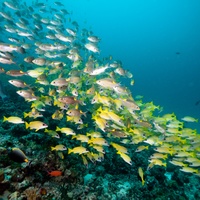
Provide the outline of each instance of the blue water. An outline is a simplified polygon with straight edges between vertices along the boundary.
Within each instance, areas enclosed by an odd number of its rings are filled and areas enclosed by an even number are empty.
[[[196,106],[195,104],[200,98],[200,27],[200,0],[194,0],[135,0],[75,0],[64,3],[67,9],[72,11],[73,19],[77,20],[81,26],[91,30],[102,39],[100,46],[102,56],[112,55],[114,59],[122,61],[124,68],[129,69],[133,72],[135,83],[132,89],[133,95],[139,94],[144,96],[144,101],[152,101],[156,104],[164,107],[164,112],[169,113],[175,112],[179,119],[184,116],[188,115],[196,118],[200,118],[200,104]],[[193,124],[194,128],[200,129],[200,124]]]

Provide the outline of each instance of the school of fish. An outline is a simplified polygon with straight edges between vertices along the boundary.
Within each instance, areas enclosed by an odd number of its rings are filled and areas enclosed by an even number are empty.
[[[132,96],[131,89],[134,84],[133,75],[128,71],[124,69],[120,61],[116,61],[110,56],[102,59],[99,47],[100,38],[86,29],[81,29],[76,21],[70,19],[70,12],[66,10],[62,3],[55,1],[53,6],[48,6],[47,2],[11,0],[2,2],[0,12],[0,31],[2,36],[0,40],[0,75],[8,78],[8,82],[16,88],[16,93],[21,96],[30,107],[29,111],[24,113],[24,117],[14,116],[4,116],[3,121],[16,124],[24,124],[25,128],[34,131],[38,131],[42,134],[47,134],[57,141],[57,146],[49,146],[49,151],[55,151],[64,160],[67,153],[68,160],[72,154],[78,154],[83,163],[87,166],[89,162],[100,162],[104,160],[104,155],[113,149],[118,157],[124,160],[127,164],[132,165],[130,149],[135,149],[135,154],[151,149],[153,153],[149,158],[148,170],[157,165],[165,167],[169,164],[177,166],[181,171],[200,175],[200,136],[195,129],[186,128],[185,123],[198,123],[197,119],[187,116],[179,120],[174,113],[161,115],[162,108],[150,102],[146,103],[142,101],[142,96]],[[130,86],[126,87],[121,81],[125,78],[129,80]],[[143,171],[141,166],[138,171],[144,185]],[[68,146],[62,138],[71,142],[75,146]],[[51,126],[52,119],[56,123],[56,127]]]

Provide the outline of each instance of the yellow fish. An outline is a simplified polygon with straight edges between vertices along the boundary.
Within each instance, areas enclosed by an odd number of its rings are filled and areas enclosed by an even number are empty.
[[[136,150],[135,152],[140,152],[146,149],[147,150],[149,146],[139,146]]]
[[[61,133],[65,133],[67,135],[75,135],[76,133],[70,128],[65,128],[67,127],[62,128],[56,127],[56,131],[60,131]]]
[[[125,147],[113,142],[109,143],[117,150],[115,151],[121,152],[127,154],[128,154],[128,151],[126,147],[125,149]]]
[[[49,134],[51,137],[60,138],[59,134],[55,131],[53,130],[44,129],[46,130],[44,132]]]
[[[196,175],[199,171],[200,170],[189,167],[182,167],[180,170],[184,172],[191,173],[195,173]]]
[[[119,154],[124,161],[131,165],[132,165],[132,162],[130,157],[124,153],[119,151],[116,153]]]
[[[36,131],[40,130],[41,129],[47,128],[49,126],[47,125],[43,122],[39,121],[33,121],[28,124],[26,121],[25,124],[26,129],[30,128],[31,129],[36,129]]]
[[[15,124],[17,124],[26,123],[19,117],[15,116],[11,116],[7,118],[4,116],[3,118],[3,122],[7,121],[8,122]]]
[[[166,167],[166,163],[161,160],[157,159],[151,159],[148,161],[154,165],[152,166],[157,165]]]
[[[52,115],[52,119],[57,120],[61,120],[62,119],[64,115],[62,111],[58,110],[56,110]]]
[[[96,145],[90,145],[99,152],[100,152],[104,154],[105,154],[105,152],[102,146]]]
[[[83,155],[81,155],[83,162],[83,163],[87,168],[88,166],[88,162],[85,156]]]
[[[58,154],[58,155],[63,161],[64,157],[63,153],[59,151]]]
[[[142,185],[144,185],[145,181],[144,180],[144,175],[143,171],[141,167],[139,167],[138,170],[139,175],[142,181]]]
[[[63,145],[59,144],[61,145],[56,145],[55,147],[51,147],[51,151],[55,151],[53,150],[58,151],[63,151],[68,149]]]
[[[88,142],[89,138],[85,135],[81,134],[76,135],[72,136],[72,139],[76,138],[75,139],[80,141],[83,142]]]
[[[92,119],[94,119],[99,128],[104,132],[105,132],[105,127],[106,129],[107,124],[106,120],[98,116],[93,116]]]
[[[81,155],[82,154],[89,152],[85,147],[79,146],[80,147],[76,147],[72,149],[68,148],[68,154],[72,153]]]
[[[29,112],[28,113],[24,112],[23,115],[24,113],[24,118],[29,117],[33,117],[34,119],[40,117],[44,116],[40,113],[38,111],[36,108],[31,108],[33,109]]]
[[[95,144],[100,145],[109,146],[108,142],[103,138],[91,138],[88,142],[88,144]]]

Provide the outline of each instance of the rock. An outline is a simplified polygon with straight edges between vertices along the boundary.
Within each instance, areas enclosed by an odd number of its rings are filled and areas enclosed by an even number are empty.
[[[14,200],[18,199],[19,195],[20,197],[19,191],[18,193],[17,191],[13,193],[8,196],[8,199],[10,200]]]
[[[4,181],[5,177],[5,174],[3,170],[0,170],[0,183]]]
[[[0,185],[0,195],[1,195],[7,190],[10,188],[10,184],[7,180],[6,182],[1,182]]]
[[[88,184],[90,182],[91,184],[92,180],[93,178],[94,180],[94,175],[92,174],[88,174],[84,176],[84,185]]]
[[[27,180],[26,180],[22,181],[22,182],[18,184],[18,189],[23,189],[28,187],[29,185],[30,187],[30,182]]]
[[[68,192],[67,195],[69,198],[73,198],[73,192]]]

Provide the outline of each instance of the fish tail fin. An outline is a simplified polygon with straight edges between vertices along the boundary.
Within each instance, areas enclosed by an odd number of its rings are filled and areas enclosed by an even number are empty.
[[[3,122],[7,121],[8,117],[7,119],[4,115],[3,117]]]
[[[143,181],[142,179],[142,185],[146,184],[145,183],[144,179]]]
[[[25,123],[25,128],[28,129],[29,127],[29,125],[26,121]]]
[[[68,154],[72,153],[72,149],[68,148]]]
[[[56,148],[55,147],[51,147],[51,151],[54,151]]]
[[[86,117],[87,111],[82,113],[84,116],[85,117]]]
[[[61,130],[57,125],[56,130],[56,131],[60,131]]]
[[[24,118],[28,117],[29,114],[25,112],[24,113]]]
[[[121,156],[121,152],[119,151],[115,152]]]

